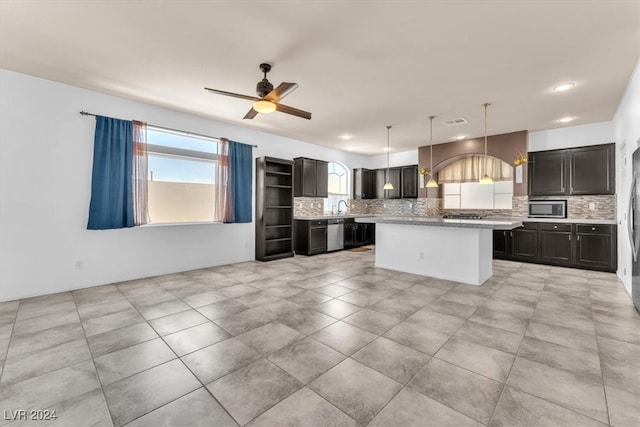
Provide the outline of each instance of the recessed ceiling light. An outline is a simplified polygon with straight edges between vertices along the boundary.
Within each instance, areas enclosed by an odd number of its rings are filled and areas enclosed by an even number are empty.
[[[558,92],[565,91],[571,89],[575,86],[575,83],[571,82],[567,82],[558,85],[553,88],[553,90]]]
[[[347,140],[351,139],[354,137],[350,134],[343,134],[339,136],[340,139]]]
[[[564,117],[557,120],[555,120],[559,123],[567,123],[572,121],[576,118],[572,117]]]
[[[459,135],[455,137],[455,139],[460,140],[462,140],[466,138],[466,136],[464,135]]]

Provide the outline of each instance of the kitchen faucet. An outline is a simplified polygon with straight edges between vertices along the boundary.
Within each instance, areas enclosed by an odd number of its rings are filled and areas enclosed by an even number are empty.
[[[340,203],[344,203],[345,205],[345,214],[347,209],[348,211],[348,206],[346,201],[344,200],[340,200],[338,204],[338,214],[342,213],[341,209],[340,208]]]

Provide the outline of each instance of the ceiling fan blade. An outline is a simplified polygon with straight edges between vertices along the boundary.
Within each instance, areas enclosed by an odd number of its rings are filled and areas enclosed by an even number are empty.
[[[217,94],[234,97],[252,101],[257,101],[261,99],[253,96],[244,95],[225,91],[209,88],[205,87],[204,89],[210,92]]]
[[[277,103],[278,102],[294,90],[299,86],[295,83],[283,82],[276,88],[270,92],[265,96],[265,99],[272,101]]]
[[[244,119],[252,119],[257,116],[258,112],[255,109],[251,108],[243,118]]]
[[[279,104],[276,104],[276,109],[277,111],[289,114],[310,120],[311,118],[311,113],[298,109],[281,104],[277,103]]]

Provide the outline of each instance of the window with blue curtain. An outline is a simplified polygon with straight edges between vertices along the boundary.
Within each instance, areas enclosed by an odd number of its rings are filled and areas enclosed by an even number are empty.
[[[229,154],[231,166],[231,191],[233,204],[234,220],[235,223],[250,223],[252,220],[252,164],[253,146],[233,141],[229,141]]]

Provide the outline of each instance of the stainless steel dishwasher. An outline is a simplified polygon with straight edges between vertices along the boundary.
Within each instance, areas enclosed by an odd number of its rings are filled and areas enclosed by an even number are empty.
[[[327,252],[342,250],[344,247],[344,219],[340,218],[335,219],[328,219],[327,224]]]

